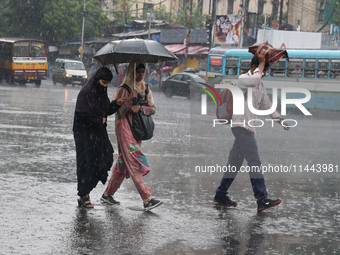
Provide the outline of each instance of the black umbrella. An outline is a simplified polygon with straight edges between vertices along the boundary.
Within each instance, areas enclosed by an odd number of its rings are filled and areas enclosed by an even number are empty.
[[[134,39],[129,39],[125,40],[121,40],[113,41],[107,44],[96,53],[93,57],[99,61],[103,66],[110,64],[121,63],[128,63],[134,60],[139,59],[145,62],[149,63],[153,63],[165,61],[170,60],[177,60],[178,58],[169,51],[160,43],[152,40]]]

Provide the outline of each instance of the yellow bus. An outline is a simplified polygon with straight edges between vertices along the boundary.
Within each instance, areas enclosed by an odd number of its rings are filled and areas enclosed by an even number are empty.
[[[0,80],[6,80],[8,83],[12,83],[16,82],[22,85],[26,84],[27,82],[34,83],[39,88],[42,80],[46,80],[47,76],[47,71],[48,67],[47,60],[47,45],[44,41],[32,39],[12,39],[0,38]]]

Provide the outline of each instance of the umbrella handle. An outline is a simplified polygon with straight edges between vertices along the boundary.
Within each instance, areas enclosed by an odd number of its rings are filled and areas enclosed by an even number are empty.
[[[135,89],[135,85],[136,71],[136,61],[134,64],[134,91]]]
[[[115,63],[114,64],[114,65],[117,75],[119,74],[118,71],[118,70]]]

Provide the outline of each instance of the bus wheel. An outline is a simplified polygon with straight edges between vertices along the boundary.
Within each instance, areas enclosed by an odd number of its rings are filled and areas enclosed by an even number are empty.
[[[67,85],[66,80],[63,80],[62,83],[63,86],[66,86]]]
[[[41,85],[41,80],[36,80],[35,83],[36,87],[40,87]]]

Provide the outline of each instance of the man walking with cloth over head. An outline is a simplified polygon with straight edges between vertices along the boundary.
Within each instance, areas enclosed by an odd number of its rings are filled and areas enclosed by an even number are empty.
[[[232,132],[235,138],[233,146],[230,152],[227,167],[228,171],[224,173],[220,185],[216,190],[216,194],[214,198],[214,202],[220,205],[237,207],[237,203],[231,200],[228,196],[228,190],[241,167],[245,158],[250,169],[257,169],[257,171],[250,171],[249,173],[254,195],[257,200],[258,212],[277,205],[281,203],[281,199],[272,200],[267,198],[267,193],[261,167],[261,162],[255,137],[255,133],[254,122],[251,126],[248,124],[257,119],[257,116],[250,111],[247,101],[247,97],[252,96],[252,104],[255,109],[259,109],[260,105],[265,110],[270,109],[272,104],[267,94],[261,79],[265,74],[270,66],[266,62],[266,52],[263,50],[255,55],[251,62],[251,69],[246,73],[239,76],[237,85],[243,92],[245,100],[244,105],[245,110],[244,115],[233,115],[232,120]],[[289,125],[285,123],[277,111],[274,111],[270,116],[282,125],[285,130],[289,130]],[[247,88],[252,87],[252,95],[247,95]]]

